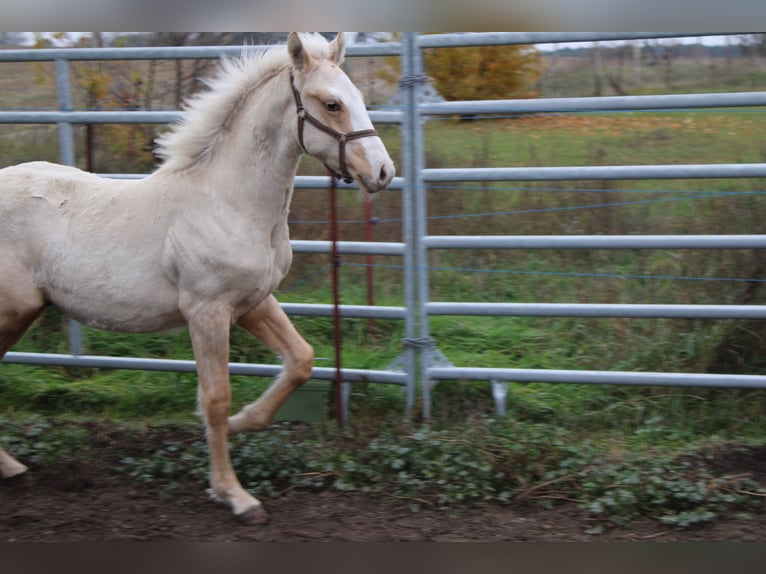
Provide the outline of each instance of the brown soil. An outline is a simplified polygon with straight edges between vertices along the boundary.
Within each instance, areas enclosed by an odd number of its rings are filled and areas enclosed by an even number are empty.
[[[694,529],[681,530],[669,528],[651,519],[641,519],[624,528],[614,528],[600,535],[588,535],[584,531],[592,525],[586,513],[573,503],[565,503],[547,511],[534,504],[516,506],[482,505],[449,512],[428,509],[415,512],[410,510],[410,501],[390,497],[349,494],[328,491],[312,493],[293,490],[280,498],[265,500],[271,520],[264,526],[245,527],[236,523],[227,509],[208,500],[206,494],[192,485],[168,498],[132,481],[106,464],[96,465],[74,462],[46,468],[36,468],[22,476],[0,483],[0,541],[151,541],[170,540],[193,541],[575,541],[620,540],[681,541],[766,541],[766,512],[756,512],[746,519],[728,516]],[[766,451],[722,452],[712,465],[715,472],[723,474],[747,473],[762,485],[766,484]],[[105,451],[99,461],[115,460],[118,453]]]

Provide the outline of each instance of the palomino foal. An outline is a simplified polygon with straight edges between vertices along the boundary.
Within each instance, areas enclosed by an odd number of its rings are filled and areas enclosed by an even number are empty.
[[[287,222],[293,182],[301,153],[311,154],[339,176],[355,181],[370,194],[386,188],[394,176],[394,165],[371,123],[360,94],[339,66],[344,58],[344,35],[328,43],[322,36],[291,34],[285,47],[223,61],[219,75],[209,82],[209,91],[189,101],[186,118],[158,142],[163,164],[146,179],[134,181],[107,180],[74,168],[39,162],[0,169],[0,359],[50,303],[90,327],[123,332],[154,332],[186,325],[191,337],[199,378],[199,402],[206,426],[210,458],[210,485],[215,498],[229,505],[237,518],[245,524],[263,523],[267,517],[261,503],[242,488],[230,464],[227,435],[265,428],[286,398],[311,375],[313,348],[299,335],[272,294],[289,269],[292,257]],[[230,417],[229,330],[235,323],[246,329],[284,359],[283,371],[257,401]],[[27,469],[0,447],[0,475],[6,479]]]

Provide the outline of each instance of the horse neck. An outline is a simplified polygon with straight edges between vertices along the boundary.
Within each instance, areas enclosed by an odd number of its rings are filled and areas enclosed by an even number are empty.
[[[301,152],[297,140],[297,122],[294,102],[287,76],[288,71],[284,70],[262,84],[242,104],[236,118],[232,118],[231,131],[210,159],[196,170],[195,176],[205,182],[205,187],[216,194],[218,200],[228,202],[240,209],[256,211],[260,216],[286,216]]]

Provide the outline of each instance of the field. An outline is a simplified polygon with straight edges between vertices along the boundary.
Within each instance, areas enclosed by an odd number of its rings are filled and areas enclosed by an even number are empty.
[[[376,384],[354,386],[350,427],[287,425],[237,442],[239,471],[273,511],[272,524],[257,532],[232,531],[227,512],[204,500],[205,453],[194,411],[196,393],[193,375],[16,366],[0,367],[0,440],[33,468],[28,478],[0,487],[1,504],[11,518],[0,532],[3,539],[313,539],[396,539],[766,539],[763,508],[764,395],[759,391],[602,387],[569,385],[511,384],[507,417],[496,417],[488,383],[440,382],[434,390],[434,420],[405,423],[401,390]],[[757,180],[487,183],[428,188],[430,234],[714,234],[763,232],[763,184]],[[436,119],[426,125],[427,167],[454,167],[766,162],[766,116],[763,109]],[[670,251],[581,252],[441,251],[430,254],[432,301],[763,304],[764,253],[745,250],[728,252]],[[439,349],[456,365],[540,368],[763,374],[766,364],[766,324],[754,321],[435,317],[430,324]],[[385,369],[401,352],[402,324],[392,321],[344,320],[344,367]],[[85,353],[183,359],[192,358],[184,332],[140,337],[113,335],[85,329]],[[282,301],[330,302],[329,263],[325,257],[299,255],[277,294]],[[0,126],[0,166],[30,159],[57,159],[55,127]],[[297,190],[291,212],[291,236],[297,239],[328,239],[325,190]],[[2,107],[50,107],[50,97],[32,70],[2,76]],[[67,352],[66,320],[51,309],[16,347],[17,351]],[[403,270],[400,258],[375,257],[375,304],[403,304]],[[373,200],[376,241],[401,240],[401,196],[385,191]],[[319,366],[332,366],[332,325],[328,319],[295,317],[297,327],[316,348]],[[345,256],[341,270],[343,303],[365,304],[367,260]],[[341,240],[364,239],[362,197],[353,192],[341,194]],[[256,342],[235,331],[231,360],[272,363],[275,359]],[[269,381],[235,376],[234,409],[256,397]],[[401,164],[398,129],[380,129],[396,163]],[[134,132],[96,132],[101,141],[120,135],[142,143],[153,127]],[[130,170],[104,155],[98,169],[125,172],[147,169],[145,162]],[[578,67],[556,85],[583,86]],[[321,167],[307,159],[301,173],[321,173]],[[681,91],[699,91],[685,75]],[[732,90],[755,89],[732,78]],[[104,507],[130,512],[101,517]]]

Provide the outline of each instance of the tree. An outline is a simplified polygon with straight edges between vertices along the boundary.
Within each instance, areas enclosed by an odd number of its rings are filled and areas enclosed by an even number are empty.
[[[517,45],[515,46],[487,46],[425,49],[424,54],[424,66],[437,91],[447,100],[457,101],[462,100],[528,98],[539,96],[541,79],[544,69],[543,58],[534,46]],[[377,74],[383,81],[396,82],[400,74],[400,62],[398,57],[385,57],[388,67]]]
[[[538,50],[530,46],[479,46],[477,47],[443,48],[427,49],[424,54],[424,62],[427,74],[432,78],[434,86],[446,100],[505,99],[539,97],[539,83],[543,70],[542,58]]]

